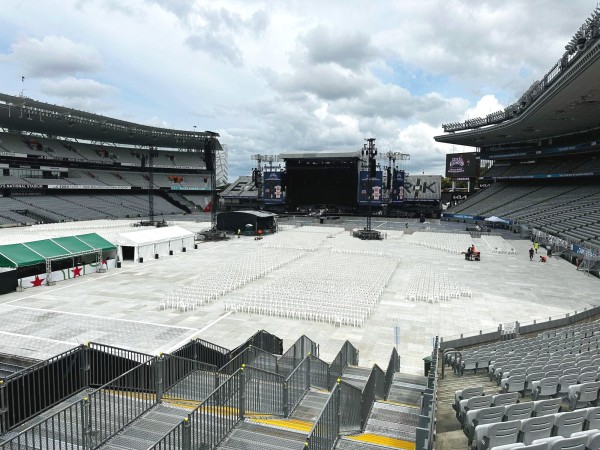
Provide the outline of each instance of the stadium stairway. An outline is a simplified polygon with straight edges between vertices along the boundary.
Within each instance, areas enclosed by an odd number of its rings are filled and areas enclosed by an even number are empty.
[[[396,372],[386,400],[375,400],[364,428],[364,432],[359,434],[342,436],[335,448],[342,450],[374,450],[384,448],[397,448],[411,450],[415,450],[416,432],[420,418],[422,394],[427,388],[427,377]],[[342,378],[356,386],[366,384],[364,368],[360,373],[354,366],[347,369],[348,379],[345,372]],[[405,400],[409,399],[410,403],[397,402],[390,399],[391,398]]]

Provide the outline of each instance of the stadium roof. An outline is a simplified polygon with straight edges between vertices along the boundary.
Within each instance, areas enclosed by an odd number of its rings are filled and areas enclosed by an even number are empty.
[[[210,131],[196,132],[153,127],[134,123],[73,109],[36,101],[27,97],[15,96],[0,93],[0,126],[10,130],[32,132],[53,136],[58,136],[100,142],[107,142],[138,146],[145,146],[175,148],[188,148],[203,149],[206,139],[220,135]],[[221,150],[220,144],[216,149]]]
[[[326,151],[321,152],[307,153],[288,153],[279,155],[281,159],[324,159],[345,158],[343,159],[353,158],[360,159],[360,151],[342,152]]]
[[[534,83],[521,99],[521,105],[512,105],[518,108],[523,107],[514,117],[489,125],[486,119],[497,114],[503,116],[505,112],[494,113],[485,118],[468,120],[463,124],[452,124],[443,126],[449,133],[434,137],[437,142],[479,147],[530,141],[600,129],[600,38],[588,39],[585,51],[567,55],[546,76],[542,81]],[[457,130],[468,130],[464,131],[452,131],[453,128]]]
[[[23,267],[45,263],[47,258],[67,258],[84,253],[92,253],[98,250],[108,251],[116,248],[114,245],[100,236],[94,233],[80,235],[41,240],[23,243],[4,245],[0,246],[0,267]]]

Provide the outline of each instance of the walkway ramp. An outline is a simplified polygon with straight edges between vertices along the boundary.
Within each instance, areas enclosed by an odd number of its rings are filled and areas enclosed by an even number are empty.
[[[219,445],[219,449],[228,450],[280,450],[284,449],[289,450],[304,450],[307,433],[294,431],[271,425],[266,425],[249,421],[244,421],[234,428],[225,440]]]

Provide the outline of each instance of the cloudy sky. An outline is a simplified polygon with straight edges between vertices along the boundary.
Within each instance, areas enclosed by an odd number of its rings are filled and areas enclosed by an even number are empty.
[[[0,0],[0,92],[16,95],[22,91],[28,97],[135,122],[178,129],[217,131],[229,149],[230,179],[250,172],[252,154],[276,154],[295,151],[358,150],[367,137],[375,137],[380,151],[399,151],[412,155],[406,168],[412,173],[442,174],[446,153],[463,149],[434,143],[433,136],[442,133],[441,124],[489,114],[515,101],[534,81],[544,75],[561,56],[568,41],[594,9],[597,0],[318,0]]]

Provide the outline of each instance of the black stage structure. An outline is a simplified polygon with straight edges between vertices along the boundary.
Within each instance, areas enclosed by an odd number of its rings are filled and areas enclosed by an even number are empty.
[[[286,185],[286,206],[292,211],[304,208],[337,208],[353,212],[357,207],[358,176],[360,152],[320,152],[318,153],[293,153],[279,155],[285,161],[286,173],[285,177]]]

